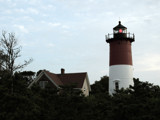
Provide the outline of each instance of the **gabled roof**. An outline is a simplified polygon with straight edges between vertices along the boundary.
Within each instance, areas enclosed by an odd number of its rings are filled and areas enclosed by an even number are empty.
[[[87,82],[90,90],[90,87],[87,73],[86,72],[80,73],[67,73],[55,74],[50,72],[46,70],[42,70],[41,72],[37,77],[29,86],[29,89],[33,84],[33,83],[37,82],[43,75],[47,75],[45,76],[57,87],[58,87],[62,85],[68,85],[75,84],[76,86],[76,88],[82,88],[84,83],[85,79],[87,79]]]
[[[39,80],[40,80],[40,79],[44,74],[48,79],[49,80],[57,87],[59,87],[59,85],[63,85],[63,84],[57,76],[57,75],[48,71],[44,70],[42,70],[39,74],[31,83],[32,84],[29,84],[28,88],[29,88],[35,83]]]
[[[84,81],[86,77],[87,73],[66,73],[64,74],[57,74],[58,78],[60,79],[63,84],[64,85],[75,84],[76,86],[76,88],[82,88]]]

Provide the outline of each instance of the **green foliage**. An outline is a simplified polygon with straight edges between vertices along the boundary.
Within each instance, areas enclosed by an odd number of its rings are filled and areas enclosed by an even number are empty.
[[[86,97],[83,96],[80,91],[74,89],[74,85],[63,86],[62,85],[63,89],[58,90],[49,86],[44,89],[42,89],[36,84],[30,89],[27,88],[27,83],[25,79],[24,74],[16,72],[12,77],[8,72],[4,72],[4,74],[1,74],[0,85],[0,118],[4,120],[16,120],[20,119],[27,120],[80,120],[103,120],[101,119],[108,120],[159,120],[160,116],[160,87],[147,82],[142,82],[138,79],[134,79],[134,86],[131,86],[127,89],[123,89],[116,91],[116,93],[111,96],[107,93],[108,86],[108,77],[102,77],[100,81],[92,85],[92,90],[94,91],[90,96]],[[14,82],[14,91],[12,95],[10,88],[12,82],[12,78]]]
[[[79,96],[83,96],[83,94],[81,90],[79,89],[75,89],[77,85],[75,84],[67,84],[69,85],[64,85],[60,86],[61,90],[60,88],[59,93],[61,95],[66,95],[64,96],[68,95],[66,96],[72,96],[76,95]]]
[[[103,76],[103,78],[102,76],[100,81],[97,81],[92,85],[91,86],[92,91],[91,94],[104,93],[108,93],[108,88],[109,90],[108,86],[109,88],[109,77],[107,76]]]
[[[23,77],[27,83],[28,86],[35,78],[35,72],[31,71],[24,71],[20,73]]]
[[[43,70],[39,70],[36,74],[37,77],[42,71]]]

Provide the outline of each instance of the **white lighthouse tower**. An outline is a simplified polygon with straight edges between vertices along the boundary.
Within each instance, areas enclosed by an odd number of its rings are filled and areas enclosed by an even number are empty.
[[[121,89],[122,88],[126,88],[130,86],[128,85],[133,85],[133,71],[132,56],[131,43],[134,42],[134,34],[127,33],[127,28],[121,24],[120,20],[119,23],[116,27],[113,28],[113,34],[110,34],[106,35],[106,42],[110,44],[110,55],[109,72],[109,93],[111,94],[115,92],[115,90]]]

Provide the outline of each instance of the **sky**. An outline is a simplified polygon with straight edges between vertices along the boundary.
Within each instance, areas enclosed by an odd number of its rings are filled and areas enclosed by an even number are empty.
[[[32,58],[34,61],[23,70],[30,70],[36,72],[42,68],[54,73],[60,73],[60,69],[64,68],[66,73],[87,72],[91,84],[98,80],[105,75],[109,75],[109,45],[105,41],[105,35],[113,32],[113,27],[117,26],[119,19],[123,25],[127,27],[128,32],[135,34],[135,42],[132,43],[132,47],[133,65],[134,69],[133,73],[135,78],[138,78],[142,81],[147,81],[156,85],[160,85],[160,0],[138,0],[118,0],[0,0],[0,31],[6,30],[9,34],[11,32],[15,33],[17,39],[22,47],[21,52],[21,57],[17,60],[17,64],[21,63],[25,60]]]

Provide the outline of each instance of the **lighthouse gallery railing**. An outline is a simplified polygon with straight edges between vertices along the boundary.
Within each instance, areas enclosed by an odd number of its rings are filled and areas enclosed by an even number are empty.
[[[126,37],[124,38],[129,38],[134,40],[135,39],[135,35],[130,33],[126,33]],[[114,34],[107,34],[106,36],[105,34],[105,39],[106,41],[110,39],[114,38]]]

